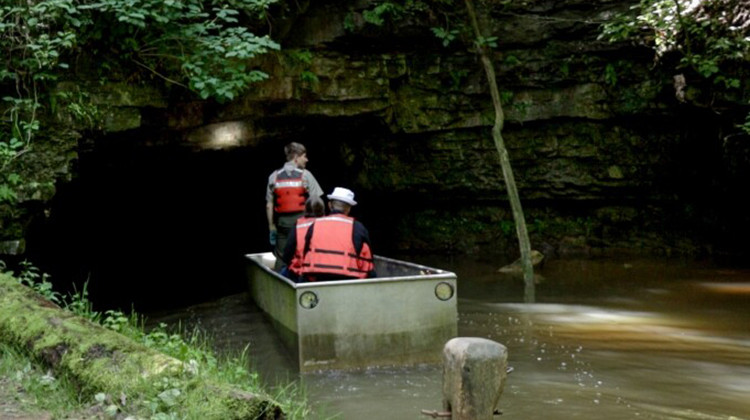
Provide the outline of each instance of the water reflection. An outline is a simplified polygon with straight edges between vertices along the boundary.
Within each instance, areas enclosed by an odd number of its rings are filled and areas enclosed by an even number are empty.
[[[506,304],[484,305],[476,302],[463,318],[461,333],[469,335],[484,333],[509,347],[511,363],[515,368],[503,399],[506,414],[514,413],[521,418],[535,418],[539,412],[550,412],[543,407],[550,404],[559,418],[631,418],[635,417],[700,419],[709,418],[750,418],[750,403],[745,397],[750,389],[750,338],[745,330],[744,336],[726,337],[719,331],[708,330],[703,326],[694,327],[689,321],[652,312],[606,310],[593,306],[548,304],[528,305]]]
[[[485,337],[505,344],[509,350],[509,364],[515,369],[508,379],[501,403],[503,418],[712,419],[750,419],[750,271],[718,269],[712,267],[672,261],[549,261],[538,273],[535,304],[524,304],[524,279],[496,273],[497,266],[490,263],[422,259],[416,262],[456,271],[459,278],[459,335]],[[441,368],[435,365],[404,368],[373,369],[357,372],[334,372],[303,375],[309,398],[315,401],[319,418],[362,419],[426,419],[420,409],[441,409]],[[249,343],[256,367],[269,382],[297,377],[288,358],[269,325],[243,295],[236,295],[178,312],[154,317],[154,321],[197,323],[216,334],[221,347],[240,349]]]

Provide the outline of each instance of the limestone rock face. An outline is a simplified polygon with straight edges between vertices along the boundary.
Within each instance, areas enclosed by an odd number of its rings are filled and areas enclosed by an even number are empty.
[[[516,246],[499,161],[490,133],[493,115],[485,74],[469,44],[460,38],[444,47],[431,28],[460,25],[461,15],[437,16],[425,10],[408,10],[375,26],[367,16],[379,2],[322,0],[291,3],[278,9],[272,35],[282,44],[282,52],[262,57],[254,64],[271,76],[229,104],[204,101],[158,86],[130,85],[117,80],[100,86],[79,85],[102,110],[103,123],[95,135],[87,130],[78,145],[88,151],[106,149],[115,160],[118,150],[166,149],[202,153],[268,153],[291,141],[303,141],[312,156],[310,167],[327,190],[344,182],[368,202],[358,213],[380,234],[381,248],[400,251],[469,252],[486,249],[504,252]],[[748,136],[735,128],[740,111],[717,113],[700,100],[708,90],[692,75],[681,77],[682,96],[675,96],[675,69],[655,64],[652,48],[624,43],[614,45],[599,39],[601,23],[639,3],[635,0],[580,0],[561,2],[488,2],[491,8],[480,10],[480,18],[498,43],[492,54],[506,120],[503,133],[535,246],[548,248],[547,256],[569,253],[593,255],[604,249],[635,249],[645,253],[698,252],[699,232],[718,232],[719,237],[733,230],[716,225],[728,220],[750,233],[750,211],[743,205],[728,205],[750,178]],[[42,186],[28,195],[44,203],[54,191],[54,179],[65,181],[73,167],[75,151],[60,148],[67,160],[50,163],[61,176],[40,182]],[[5,226],[14,226],[0,240],[17,240],[24,236],[24,215],[4,213]],[[747,109],[741,94],[733,98],[715,98],[726,109]],[[278,163],[246,168],[250,177],[263,179]],[[395,202],[401,211],[394,213],[389,206]]]

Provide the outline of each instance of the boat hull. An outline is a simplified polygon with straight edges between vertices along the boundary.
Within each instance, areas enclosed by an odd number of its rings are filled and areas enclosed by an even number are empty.
[[[302,372],[333,369],[350,369],[377,366],[405,365],[440,362],[444,343],[457,335],[456,277],[454,273],[410,263],[376,256],[375,261],[377,271],[382,277],[360,280],[347,280],[307,283],[294,283],[273,271],[273,256],[269,253],[247,255],[247,270],[250,293],[257,305],[268,315],[284,344],[291,352]]]

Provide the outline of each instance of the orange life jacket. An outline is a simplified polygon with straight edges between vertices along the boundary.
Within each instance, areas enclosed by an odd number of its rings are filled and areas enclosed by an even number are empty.
[[[353,218],[339,214],[317,218],[313,223],[313,230],[308,246],[308,251],[303,257],[301,271],[301,275],[312,274],[333,274],[356,278],[366,278],[368,273],[374,268],[371,251],[367,243],[363,244],[359,256],[356,252],[352,238],[354,222]]]
[[[304,211],[305,202],[307,197],[307,192],[302,180],[303,171],[296,169],[289,173],[282,169],[277,171],[273,190],[275,198],[274,203],[274,211],[277,213],[294,213]]]
[[[314,223],[315,218],[302,217],[296,220],[295,236],[296,234],[296,246],[295,253],[289,265],[289,270],[297,275],[301,275],[302,259],[305,243],[305,239],[308,229]]]

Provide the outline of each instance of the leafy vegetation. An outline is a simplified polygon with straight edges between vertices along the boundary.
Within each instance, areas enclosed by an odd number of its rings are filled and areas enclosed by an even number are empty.
[[[284,55],[288,58],[289,67],[290,67],[299,71],[299,77],[304,86],[308,88],[315,88],[319,83],[319,79],[316,73],[310,69],[313,59],[313,53],[305,49],[301,50],[286,50]]]
[[[97,61],[89,65],[103,77],[120,77],[130,81],[156,76],[171,85],[178,85],[189,89],[203,98],[214,98],[220,101],[231,100],[253,83],[266,79],[267,74],[252,66],[252,59],[280,47],[270,37],[253,34],[248,28],[260,23],[268,7],[277,0],[182,0],[146,0],[142,1],[122,0],[81,1],[77,0],[9,0],[0,5],[0,95],[0,122],[0,204],[14,202],[20,187],[26,182],[12,163],[32,148],[32,141],[40,132],[42,113],[56,110],[56,102],[65,102],[73,116],[95,127],[99,116],[86,100],[75,92],[52,94],[53,84],[66,77],[70,64],[84,55]]]
[[[155,419],[198,418],[199,413],[212,412],[211,404],[221,404],[221,401],[212,401],[193,395],[196,381],[208,381],[213,383],[228,384],[234,388],[257,394],[264,394],[258,375],[248,369],[247,349],[239,354],[218,355],[214,349],[211,337],[201,330],[171,332],[165,323],[146,331],[143,319],[136,314],[127,315],[119,311],[109,310],[103,313],[93,311],[85,288],[81,291],[68,296],[63,296],[53,290],[48,276],[28,262],[22,262],[15,276],[19,282],[33,289],[43,297],[81,316],[128,337],[137,342],[184,362],[189,372],[185,375],[164,377],[154,382],[144,383],[140,388],[128,390],[128,395],[110,395],[103,393],[88,395],[82,394],[79,388],[65,377],[59,378],[39,365],[30,363],[24,352],[0,344],[0,354],[4,362],[0,366],[0,372],[12,373],[28,393],[26,400],[30,409],[39,409],[67,414],[84,411],[99,414],[91,417],[118,418],[132,416]],[[310,409],[305,400],[304,390],[294,382],[273,390],[273,398],[289,419],[303,419],[309,417]],[[9,364],[5,363],[5,355],[16,361]],[[7,270],[4,264],[0,263],[0,272]],[[52,399],[47,399],[47,393],[51,393]]]
[[[383,25],[388,17],[395,18],[401,17],[405,10],[405,7],[395,2],[385,1],[368,10],[364,10],[362,14],[364,20],[369,23],[379,26]],[[409,2],[412,4],[415,2]]]
[[[642,0],[638,6],[634,8],[636,19],[631,16],[620,16],[603,26],[602,37],[611,41],[636,40],[643,42],[652,42],[657,53],[661,57],[671,52],[680,52],[682,67],[691,68],[706,78],[718,75],[722,66],[734,61],[746,60],[750,51],[750,44],[747,38],[750,33],[750,23],[741,3],[735,0],[710,0],[699,2],[683,0]],[[737,83],[731,82],[726,87],[739,87]]]
[[[431,30],[437,38],[442,40],[442,44],[445,48],[454,41],[461,32],[457,29],[449,29],[438,27],[432,27]]]
[[[635,16],[621,15],[604,25],[601,37],[610,41],[634,41],[653,46],[658,58],[662,59],[668,56],[676,56],[678,60],[678,69],[695,74],[712,83],[714,88],[729,91],[737,91],[743,87],[740,76],[735,70],[750,61],[750,13],[745,2],[737,0],[707,0],[699,2],[684,0],[642,0],[633,10]],[[746,123],[738,126],[750,134]]]

